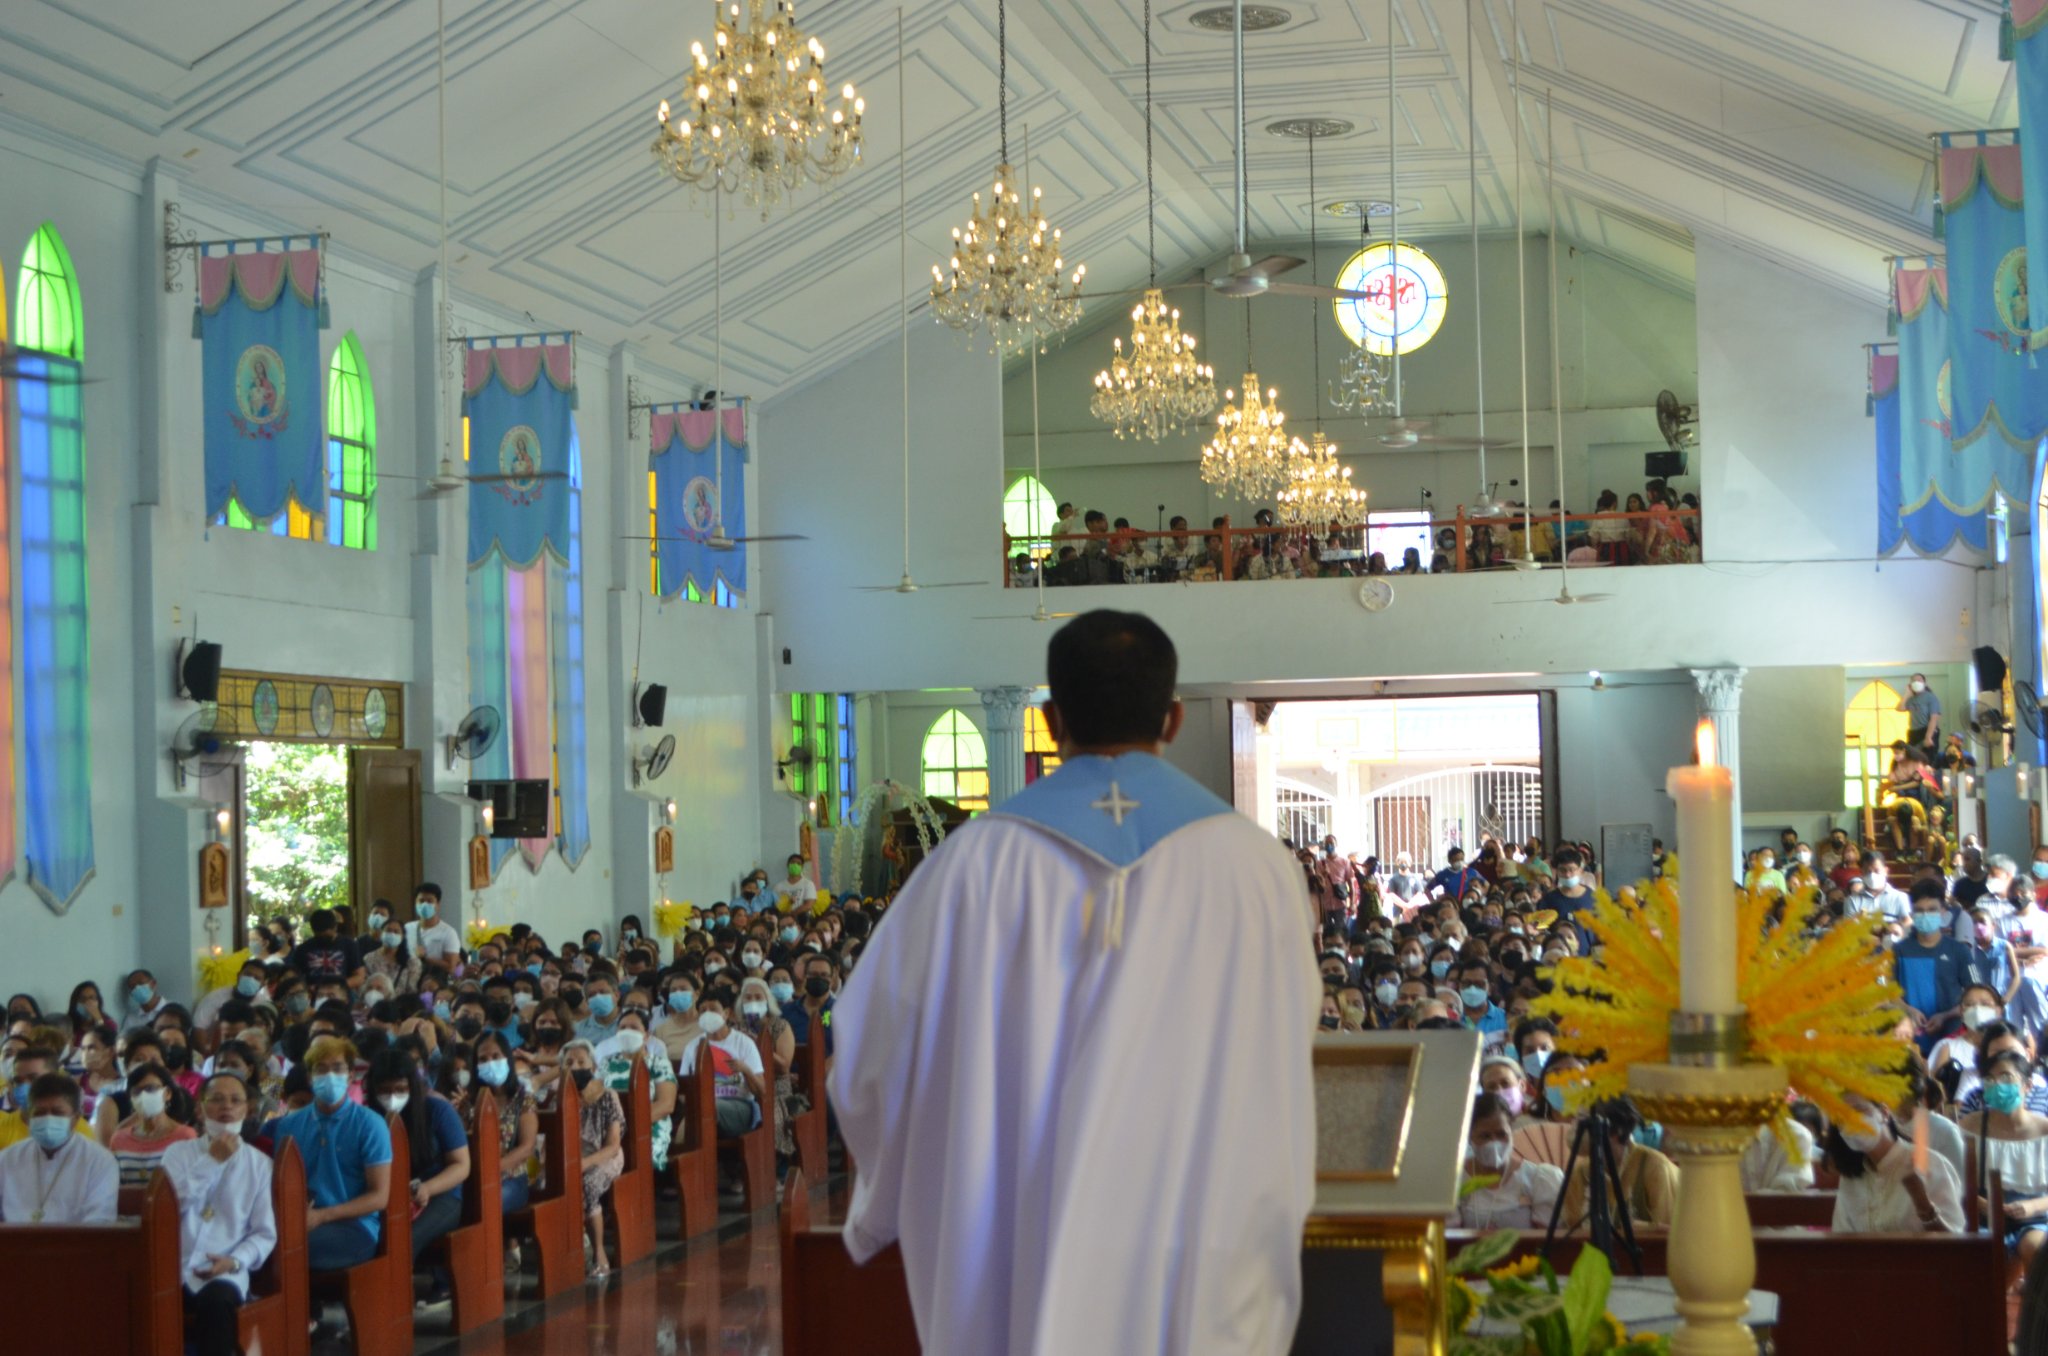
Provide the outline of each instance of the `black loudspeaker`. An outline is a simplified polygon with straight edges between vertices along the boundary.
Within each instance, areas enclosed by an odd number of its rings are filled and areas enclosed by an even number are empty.
[[[638,701],[638,711],[643,726],[657,727],[663,724],[666,699],[666,686],[659,684],[648,684],[641,689]]]
[[[1645,454],[1645,476],[1651,478],[1665,479],[1686,474],[1688,458],[1684,451],[1675,450],[1652,451]]]
[[[187,650],[183,660],[180,677],[187,694],[193,701],[208,702],[217,701],[222,660],[222,647],[218,643],[199,641],[192,644]]]
[[[492,808],[492,838],[536,839],[552,836],[552,784],[546,779],[474,780],[466,785],[469,799],[490,804]]]
[[[1998,691],[2002,689],[2007,673],[2007,662],[1993,647],[1981,646],[1973,651],[1978,691]]]

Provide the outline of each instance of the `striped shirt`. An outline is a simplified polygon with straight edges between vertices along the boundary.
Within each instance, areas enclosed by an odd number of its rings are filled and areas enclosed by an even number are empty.
[[[125,1124],[116,1130],[109,1145],[117,1161],[120,1185],[124,1187],[142,1187],[147,1185],[164,1154],[172,1144],[197,1137],[198,1132],[192,1127],[168,1121],[158,1136],[145,1138],[135,1126]]]

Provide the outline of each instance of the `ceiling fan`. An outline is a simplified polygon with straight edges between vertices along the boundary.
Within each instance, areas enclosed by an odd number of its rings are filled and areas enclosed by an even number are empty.
[[[1078,612],[1050,612],[1041,602],[1030,614],[1009,614],[977,616],[974,620],[987,621],[1022,621],[1043,622],[1068,619],[1078,616]]]
[[[911,529],[910,506],[911,476],[910,438],[909,283],[907,260],[908,238],[907,187],[908,140],[905,130],[906,119],[905,58],[902,10],[897,11],[899,147],[899,246],[900,290],[904,298],[899,307],[902,362],[901,419],[902,442],[901,457],[903,514],[902,575],[894,584],[857,586],[855,591],[911,594],[925,589],[981,586],[985,581],[975,580],[918,584],[911,570]],[[1028,176],[1029,162],[1027,148],[1026,172]]]
[[[666,542],[704,546],[716,551],[731,551],[742,545],[766,542],[795,541],[808,541],[808,536],[801,534],[760,534],[728,536],[719,525],[703,538],[656,536],[644,534],[622,536],[622,540],[641,542]]]
[[[379,470],[377,478],[418,482],[426,487],[415,497],[420,500],[436,499],[473,484],[507,483],[516,482],[523,484],[541,481],[568,479],[566,473],[559,471],[537,471],[527,474],[471,474],[461,471],[445,456],[432,476],[422,478]]]

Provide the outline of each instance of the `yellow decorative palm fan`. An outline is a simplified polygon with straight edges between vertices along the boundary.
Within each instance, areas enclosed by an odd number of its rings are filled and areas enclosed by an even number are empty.
[[[682,933],[694,912],[694,905],[688,901],[674,902],[665,900],[654,907],[653,914],[655,935],[664,939],[672,939]]]

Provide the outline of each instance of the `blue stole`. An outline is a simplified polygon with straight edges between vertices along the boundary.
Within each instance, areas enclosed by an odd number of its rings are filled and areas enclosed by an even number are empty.
[[[1114,758],[1091,755],[1077,756],[990,811],[994,817],[1020,819],[1056,836],[1122,872],[1129,869],[1168,836],[1194,822],[1235,812],[1232,806],[1156,755],[1134,751]]]

